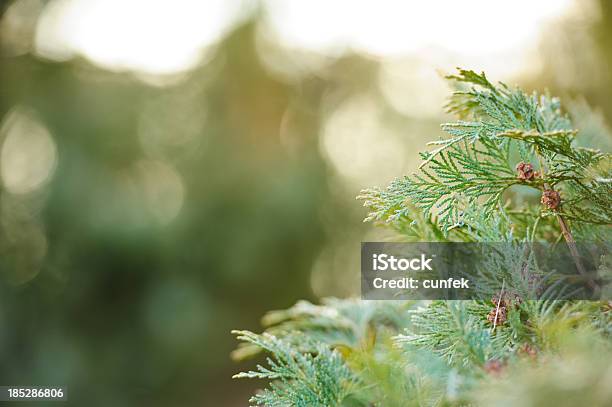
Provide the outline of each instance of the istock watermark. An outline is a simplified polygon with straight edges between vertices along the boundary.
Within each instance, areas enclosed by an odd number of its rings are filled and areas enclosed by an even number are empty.
[[[361,257],[361,276],[362,298],[367,300],[428,299],[487,299],[503,290],[524,299],[548,299],[567,300],[571,299],[608,300],[612,297],[612,279],[610,249],[609,244],[579,243],[576,252],[570,251],[566,245],[558,244],[513,242],[495,243],[395,243],[367,242],[362,244]]]
[[[378,271],[391,270],[397,271],[416,270],[432,270],[430,264],[433,259],[428,257],[424,254],[421,254],[420,258],[413,258],[409,259],[403,258],[397,258],[392,255],[383,254],[373,254],[373,269]]]

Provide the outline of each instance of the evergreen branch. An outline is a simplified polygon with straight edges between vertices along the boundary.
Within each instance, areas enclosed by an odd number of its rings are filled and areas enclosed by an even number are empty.
[[[320,343],[312,343],[317,353],[302,353],[289,343],[267,333],[260,335],[247,331],[232,331],[238,339],[257,346],[272,354],[273,358],[267,358],[268,368],[258,365],[256,371],[243,372],[232,376],[236,378],[252,378],[273,380],[269,387],[251,398],[250,402],[257,406],[287,406],[306,407],[313,406],[317,407],[338,406],[349,394],[356,380],[342,359],[339,353]],[[302,341],[313,342],[309,337],[303,337]]]
[[[465,225],[464,213],[470,206],[480,206],[487,217],[502,210],[502,198],[511,185],[522,184],[542,189],[545,184],[554,187],[562,183],[566,192],[562,211],[571,219],[594,224],[609,224],[612,219],[612,174],[609,154],[573,145],[578,131],[572,129],[570,119],[561,112],[560,101],[547,95],[527,94],[517,88],[511,88],[504,84],[494,85],[482,74],[460,69],[457,74],[447,78],[472,87],[452,93],[447,110],[456,114],[463,120],[441,126],[451,137],[430,143],[435,149],[420,154],[423,160],[416,175],[394,180],[385,190],[375,189],[364,190],[359,197],[371,210],[365,220],[386,220],[389,224],[405,218],[412,225],[418,217],[414,208],[422,211],[426,220],[434,221],[446,235],[452,230]],[[512,157],[518,152],[525,162],[542,159],[540,178],[525,180],[518,178],[514,168],[516,162]],[[547,216],[547,208],[543,208],[540,215]],[[599,169],[597,175],[593,175],[593,168]]]
[[[434,352],[446,359],[449,364],[463,368],[483,365],[492,351],[491,335],[485,327],[483,322],[473,316],[468,310],[469,306],[481,308],[479,314],[486,314],[487,309],[473,302],[435,301],[431,305],[416,310],[412,312],[414,328],[406,334],[401,334],[393,338],[398,345],[408,345],[426,349]]]

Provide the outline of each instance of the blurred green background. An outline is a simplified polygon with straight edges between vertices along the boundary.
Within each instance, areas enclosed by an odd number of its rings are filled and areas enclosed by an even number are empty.
[[[448,90],[439,74],[458,66],[487,71],[489,78],[560,94],[581,117],[589,116],[587,136],[611,118],[612,5],[605,1],[519,1],[497,6],[484,1],[380,2],[269,1],[19,0],[0,3],[0,385],[67,385],[70,406],[244,406],[258,383],[231,380],[231,374],[247,366],[233,364],[228,355],[236,344],[229,331],[234,328],[259,330],[259,319],[266,310],[288,307],[300,298],[358,295],[359,242],[387,236],[360,223],[364,213],[354,198],[362,187],[380,185],[415,168],[423,142],[442,135],[438,124],[445,119],[442,106]]]

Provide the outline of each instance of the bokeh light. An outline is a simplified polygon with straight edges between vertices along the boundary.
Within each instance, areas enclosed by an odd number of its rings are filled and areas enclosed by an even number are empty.
[[[2,140],[2,148],[0,154],[0,175],[5,188],[10,192],[18,194],[30,192],[42,186],[51,176],[57,161],[57,151],[54,141],[46,127],[36,119],[35,115],[23,108],[17,108],[7,114],[0,129],[0,140]]]
[[[382,115],[383,111],[377,106],[376,101],[364,96],[360,96],[346,101],[336,108],[326,122],[322,136],[321,145],[324,154],[339,173],[349,179],[359,183],[366,182],[379,182],[391,178],[400,171],[403,164],[402,145],[395,133],[385,125]]]
[[[464,55],[480,55],[488,53],[500,53],[525,46],[538,32],[544,22],[565,12],[571,3],[569,0],[547,0],[535,2],[521,0],[510,3],[495,3],[485,0],[472,0],[467,4],[453,0],[413,1],[384,0],[375,2],[346,0],[329,2],[322,0],[305,1],[295,0],[266,0],[266,24],[270,24],[277,33],[280,41],[289,47],[307,48],[315,51],[336,54],[348,48],[381,56],[394,56],[417,52],[429,48],[441,48],[449,52]],[[520,27],[515,22],[520,20]]]
[[[161,0],[59,0],[50,3],[44,11],[39,22],[36,38],[36,50],[40,55],[54,59],[65,59],[75,55],[82,55],[104,68],[115,70],[131,70],[148,74],[173,74],[193,68],[206,56],[206,52],[235,22],[245,5],[239,0],[217,0],[213,1],[177,0],[171,3]]]

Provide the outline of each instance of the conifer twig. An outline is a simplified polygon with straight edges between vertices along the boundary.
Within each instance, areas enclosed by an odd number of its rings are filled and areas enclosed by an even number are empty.
[[[576,243],[566,222],[563,216],[559,214],[556,214],[561,230],[562,234],[565,239],[571,255],[580,274],[586,277],[587,279],[586,281],[588,285],[592,290],[596,290],[598,286],[588,275],[581,261],[577,248]]]
[[[587,285],[593,290],[596,290],[598,287],[591,278],[590,279],[580,259],[575,240],[564,217],[555,210],[555,215],[559,223],[562,235],[565,240],[578,271],[582,275],[586,278]],[[546,168],[540,153],[539,148],[535,148],[535,152],[539,162],[542,180],[543,180],[543,190],[553,190],[546,181],[545,176]]]
[[[499,312],[500,304],[501,304],[504,292],[505,284],[505,278],[502,282],[502,287],[500,291],[499,298],[497,302],[495,315],[491,332],[493,332],[495,329],[497,325],[497,321]]]

